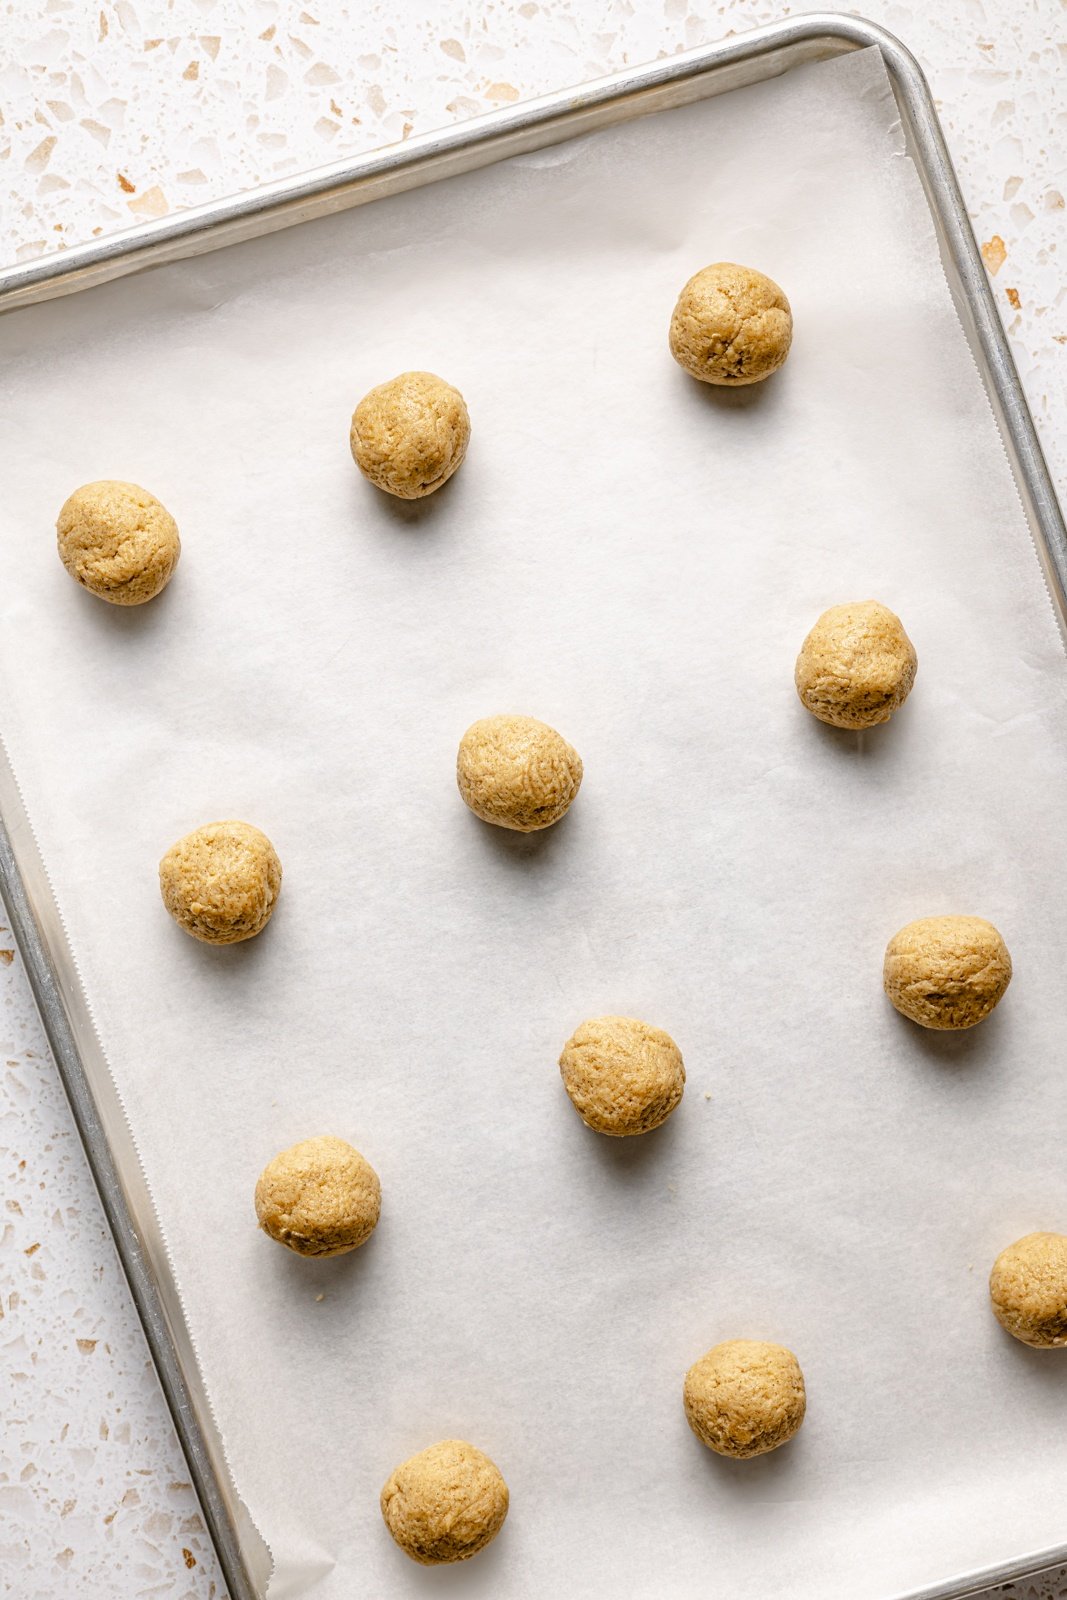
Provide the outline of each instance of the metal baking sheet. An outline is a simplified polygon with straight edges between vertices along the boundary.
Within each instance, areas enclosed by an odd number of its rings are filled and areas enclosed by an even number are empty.
[[[881,48],[936,223],[953,292],[1000,422],[1056,605],[1063,611],[1064,537],[1061,519],[958,195],[925,85],[906,51],[878,30],[849,19],[813,18],[784,24],[526,107],[519,107],[389,152],[68,253],[57,260],[12,269],[0,279],[0,305],[10,307],[87,286],[107,277],[422,184],[645,113],[684,104],[835,54],[873,43]],[[9,771],[0,774],[0,806],[6,830],[0,845],[0,870],[12,920],[199,1491],[235,1598],[263,1592],[267,1560],[234,1491],[192,1350],[151,1202],[80,988],[74,964]],[[965,1595],[976,1583],[1019,1575],[1063,1552],[1030,1553],[1017,1564],[923,1591],[927,1597]]]

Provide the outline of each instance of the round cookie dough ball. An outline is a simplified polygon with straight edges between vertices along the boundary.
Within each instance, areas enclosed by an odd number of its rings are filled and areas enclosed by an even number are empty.
[[[790,348],[793,324],[789,302],[780,287],[772,280],[754,269],[731,263],[721,262],[707,266],[690,278],[681,291],[672,316],[669,334],[670,350],[675,360],[698,380],[715,385],[740,386],[761,382],[784,364]]]
[[[471,434],[467,407],[459,391],[437,376],[426,372],[407,372],[371,390],[359,403],[352,417],[350,443],[353,456],[362,473],[379,488],[401,499],[417,499],[435,492],[454,474],[464,459]]]
[[[890,941],[885,952],[883,977],[885,992],[897,1011],[925,1028],[962,1031],[979,1023],[996,1007],[1007,989],[1012,975],[1011,958],[1000,934],[990,922],[975,916],[942,916],[919,919],[906,925]]]
[[[990,1274],[989,1287],[994,1313],[1001,1324],[1013,1337],[1034,1348],[1057,1348],[1067,1346],[1067,1235],[1038,1232],[1027,1235],[1005,1249],[997,1258]]]
[[[397,1467],[381,1490],[380,1504],[383,1517],[393,1539],[407,1555],[424,1566],[463,1561],[480,1552],[498,1533],[508,1512],[509,1494],[505,1480],[493,1462],[470,1443],[448,1439],[427,1448]]]
[[[304,1257],[330,1257],[353,1251],[367,1240],[379,1221],[381,1198],[379,1177],[360,1152],[339,1137],[320,1136],[297,1143],[274,1157],[262,1171],[255,1188],[255,1208],[260,1227],[273,1239]]]
[[[807,709],[822,722],[846,729],[862,729],[886,722],[908,697],[916,676],[918,656],[897,615],[875,600],[835,606],[822,614],[802,644],[794,672],[798,695]]]
[[[529,716],[499,715],[476,721],[461,738],[457,760],[457,781],[463,800],[475,814],[488,823],[521,832],[538,831],[558,821],[570,807],[582,783],[583,765],[576,751],[553,728]]]
[[[281,889],[282,867],[272,844],[260,830],[242,821],[232,820],[208,824],[179,839],[162,858],[159,869],[160,888],[164,904],[175,921],[192,936],[206,943],[225,945],[249,939],[264,929],[274,910]]]
[[[83,485],[68,498],[60,510],[56,525],[59,555],[67,571],[87,590],[114,605],[137,605],[152,599],[168,584],[179,558],[180,542],[176,521],[153,495],[139,486],[119,481],[103,480]]]
[[[688,1423],[701,1442],[720,1455],[741,1458],[755,1457],[777,1448],[795,1436],[805,1417],[806,1397],[802,1372],[793,1352],[777,1344],[746,1340],[732,1340],[714,1346],[689,1369],[684,1382],[683,1399]]]
[[[641,1134],[660,1126],[678,1106],[684,1092],[685,1070],[679,1049],[667,1033],[640,1020],[617,1016],[603,1016],[584,1021],[564,1046],[559,1063],[565,1090],[586,1126],[615,1138]]]

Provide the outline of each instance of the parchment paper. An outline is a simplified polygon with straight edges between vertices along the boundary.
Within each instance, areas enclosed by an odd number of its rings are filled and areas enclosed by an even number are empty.
[[[1067,1229],[1063,1123],[1067,669],[999,438],[953,308],[880,59],[869,53],[4,320],[2,726],[156,1199],[237,1484],[277,1561],[271,1600],[452,1596],[875,1598],[1063,1540],[1067,1359],[1011,1343],[988,1314],[985,1278],[996,1251],[1029,1229]],[[723,257],[758,264],[788,288],[797,324],[790,364],[765,387],[723,396],[688,381],[666,354],[666,326],[678,287],[700,264]],[[398,1460],[454,1434],[486,1448],[509,1478],[513,1513],[494,1547],[461,1569],[427,1573],[404,1560],[381,1527],[377,1491]],[[891,725],[861,738],[817,726],[794,697],[795,650],[824,606],[871,595],[900,611],[921,658],[915,694]],[[973,1035],[934,1037],[899,1020],[880,992],[885,940],[913,916],[961,910],[989,916],[1006,933],[1017,972],[1004,1006]],[[469,460],[447,491],[413,508],[391,503],[359,479],[346,448],[350,408],[371,384],[412,366],[439,371],[463,389],[474,421]],[[70,488],[104,475],[149,485],[178,517],[185,554],[164,598],[127,613],[81,594],[56,561],[52,523]],[[322,1130],[351,1138],[381,1172],[383,1221],[369,1246],[333,1264],[295,1260],[255,1231],[252,1185],[275,1150]],[[161,910],[155,865],[173,839],[201,822],[236,815],[267,830],[286,867],[280,910],[263,938],[225,951],[196,945]],[[681,1110],[654,1136],[616,1143],[586,1132],[562,1093],[555,1059],[579,1020],[609,1010],[647,1017],[678,1039],[690,1077]],[[809,1421],[789,1449],[742,1465],[715,1459],[689,1435],[679,1397],[686,1366],[728,1336],[771,1337],[796,1349],[809,1382]],[[452,772],[458,736],[475,717],[513,708],[546,718],[580,749],[588,776],[567,821],[532,839],[485,828],[458,801]]]

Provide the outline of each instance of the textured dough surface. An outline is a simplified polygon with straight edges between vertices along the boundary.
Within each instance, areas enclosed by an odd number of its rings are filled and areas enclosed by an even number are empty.
[[[211,944],[230,944],[253,937],[264,928],[272,915],[280,892],[282,873],[280,861],[268,838],[260,830],[242,821],[230,820],[208,824],[188,834],[174,844],[160,862],[159,877],[163,903],[176,922],[195,938]]]
[[[874,600],[834,606],[822,614],[805,639],[795,665],[795,684],[801,701],[819,720],[842,728],[860,729],[886,722],[905,701],[913,685],[917,669],[917,654],[898,617],[885,606]]]
[[[1018,1340],[1034,1348],[1057,1348],[1067,1346],[1067,1235],[1038,1232],[1027,1235],[1005,1249],[997,1258],[991,1271],[989,1287],[993,1310],[1000,1324]]]
[[[379,1177],[360,1152],[339,1137],[323,1136],[302,1141],[281,1152],[266,1165],[255,1186],[255,1208],[260,1227],[272,1238],[304,1257],[333,1257],[354,1250],[368,1239],[380,1217],[381,1195]]]
[[[508,1512],[509,1494],[504,1478],[489,1457],[467,1442],[448,1439],[434,1445],[407,1460],[393,1472],[380,1493],[382,1515],[393,1539],[408,1556],[426,1566],[465,1560],[482,1550],[498,1533]]]
[[[746,1458],[769,1452],[790,1440],[801,1426],[806,1410],[806,1393],[800,1365],[790,1350],[777,1344],[735,1339],[713,1347],[688,1370],[682,1395],[688,1423],[699,1439],[716,1453],[737,1458]]]
[[[582,783],[583,765],[576,751],[549,725],[527,716],[499,715],[480,720],[468,728],[460,743],[457,760],[457,781],[463,800],[485,822],[522,832],[536,831],[557,822],[570,807]]]
[[[470,422],[465,402],[458,390],[432,373],[410,371],[372,389],[357,405],[351,421],[350,444],[353,456],[362,473],[379,488],[401,499],[417,499],[433,493],[452,476],[464,459],[470,436]]]
[[[685,1070],[678,1047],[667,1033],[640,1020],[617,1016],[604,1016],[584,1021],[564,1047],[559,1064],[564,1086],[576,1110],[589,1128],[611,1136],[622,1137],[644,1133],[661,1125],[675,1109],[684,1094]]]
[[[753,269],[732,263],[720,262],[707,266],[690,278],[680,293],[670,322],[669,345],[675,360],[699,381],[718,385],[739,386],[763,381],[786,361],[792,338],[792,315],[786,295],[772,279]]]
[[[1012,978],[1011,958],[999,932],[991,923],[979,917],[958,915],[923,918],[908,924],[891,938],[885,954],[883,975],[885,991],[897,1011],[927,1029],[962,1030],[980,1023],[1001,1000]]]
[[[86,589],[112,604],[137,605],[154,598],[169,582],[180,556],[179,533],[174,519],[153,495],[135,484],[102,479],[87,484],[74,491],[62,506],[56,523],[59,555],[67,571]]]

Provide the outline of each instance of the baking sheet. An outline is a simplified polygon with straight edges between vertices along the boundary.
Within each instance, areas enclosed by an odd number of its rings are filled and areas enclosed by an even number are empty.
[[[1067,1371],[1005,1338],[985,1310],[984,1274],[998,1247],[1030,1228],[1064,1226],[1059,1027],[1065,676],[1061,647],[1002,449],[940,271],[932,228],[877,54],[870,52],[3,321],[0,344],[11,400],[4,442],[2,727],[154,1192],[236,1482],[278,1563],[270,1595],[571,1594],[748,1592],[825,1600],[881,1596],[1062,1540],[1059,1482]],[[798,321],[790,365],[764,389],[720,396],[687,382],[663,349],[676,288],[697,265],[721,256],[758,263],[786,284]],[[396,1460],[449,1433],[470,1437],[500,1461],[514,1511],[497,1544],[468,1567],[428,1575],[404,1562],[380,1528],[376,1491]],[[74,589],[54,558],[50,523],[70,486],[106,474],[146,482],[178,516],[186,553],[172,589],[141,613],[105,609]],[[883,942],[909,917],[956,908],[991,916],[1008,936],[1018,974],[1005,1006],[975,1035],[934,1039],[897,1020],[879,993]],[[914,699],[893,725],[858,739],[818,727],[795,702],[791,661],[823,606],[871,593],[901,611],[921,656]],[[281,909],[264,938],[223,952],[193,945],[160,912],[154,864],[179,832],[218,815],[246,816],[272,835],[287,869]],[[347,460],[347,413],[370,383],[417,364],[441,371],[465,391],[475,427],[468,463],[441,496],[410,508],[382,500]],[[250,1189],[274,1149],[326,1129],[353,1139],[383,1176],[383,1222],[365,1250],[336,1263],[300,1263],[255,1234]],[[678,1038],[690,1073],[684,1106],[659,1134],[617,1146],[585,1132],[562,1096],[554,1058],[578,1020],[607,1009],[647,1016]],[[560,726],[587,762],[580,802],[560,828],[528,840],[481,828],[453,793],[454,745],[469,720],[497,709],[525,709]],[[791,1449],[753,1463],[720,1463],[689,1436],[678,1399],[684,1367],[713,1341],[742,1333],[795,1347],[809,1379],[810,1417]]]

